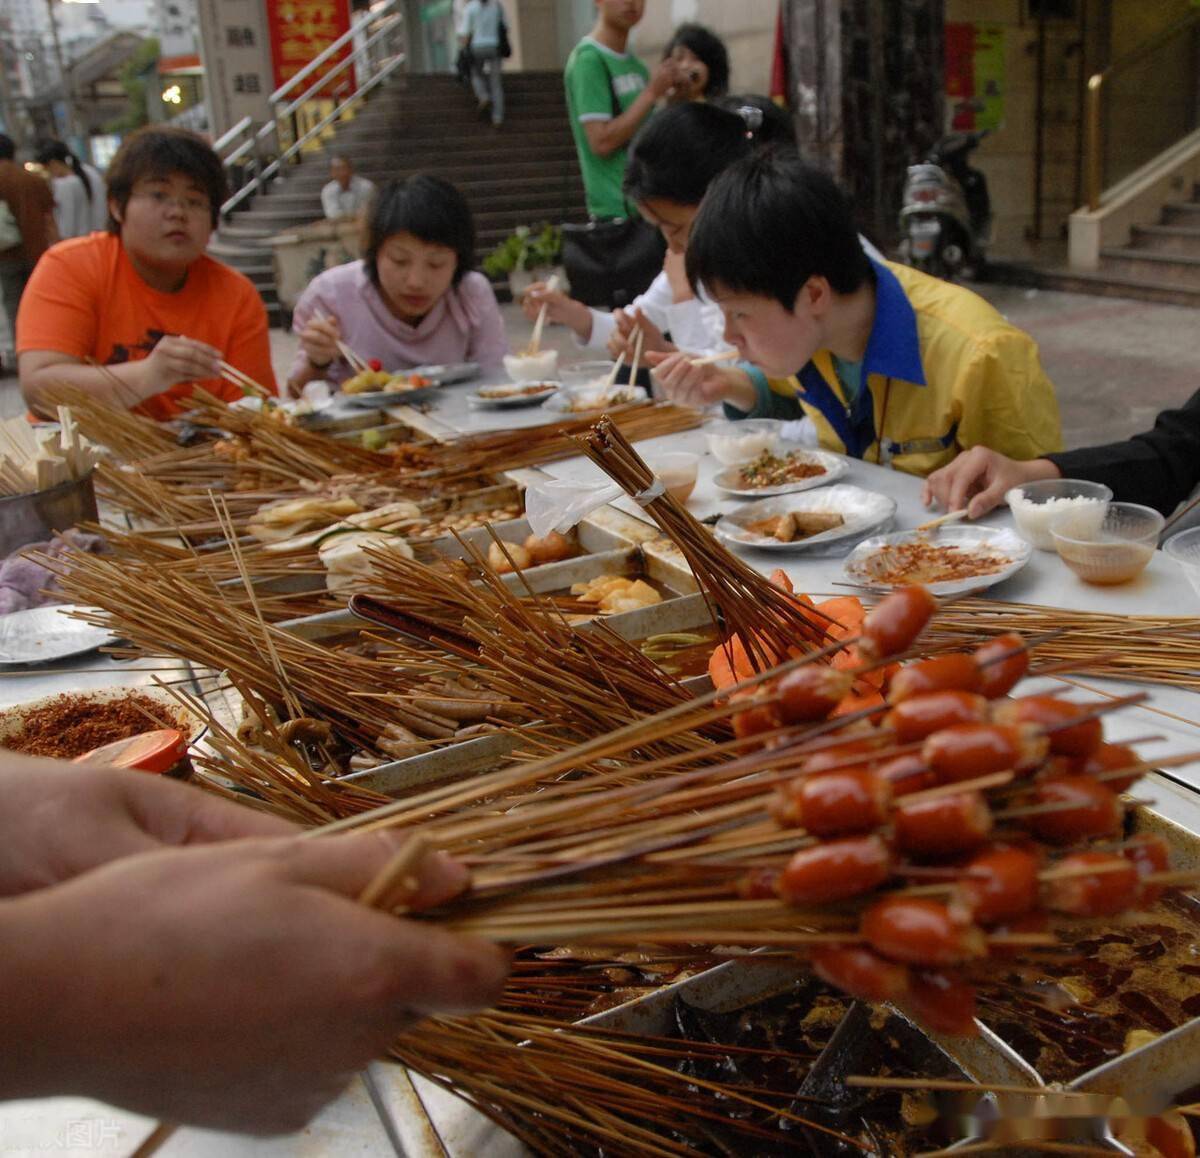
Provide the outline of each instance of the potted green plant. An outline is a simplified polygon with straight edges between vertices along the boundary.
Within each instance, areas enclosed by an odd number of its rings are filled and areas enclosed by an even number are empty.
[[[562,277],[558,264],[561,257],[562,239],[561,228],[547,223],[536,226],[520,226],[483,259],[483,270],[489,277],[496,278],[507,275],[510,289],[514,298],[519,298],[533,282],[548,279],[551,274],[558,273],[561,281]]]

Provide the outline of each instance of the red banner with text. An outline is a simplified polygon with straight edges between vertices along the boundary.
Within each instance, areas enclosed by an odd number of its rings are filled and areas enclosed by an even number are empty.
[[[350,28],[349,0],[265,0],[273,66],[275,88],[281,87]],[[353,68],[346,67],[315,95],[328,99],[349,93],[353,86]],[[299,92],[334,69],[351,51],[348,44],[318,68],[290,95],[294,98]]]

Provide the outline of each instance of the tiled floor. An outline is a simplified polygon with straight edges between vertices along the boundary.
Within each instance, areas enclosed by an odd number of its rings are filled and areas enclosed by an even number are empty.
[[[1043,363],[1058,390],[1066,446],[1073,447],[1119,439],[1151,425],[1159,410],[1181,403],[1200,386],[1200,343],[1196,339],[1200,317],[1192,308],[985,284],[976,288],[1019,326],[1029,331],[1039,342]],[[278,375],[285,376],[297,344],[293,335],[276,329],[271,332],[272,353]],[[23,408],[14,377],[0,379],[0,417],[21,413]],[[528,341],[529,324],[515,305],[502,308],[514,348]],[[565,329],[548,326],[544,340],[572,359],[579,356]]]

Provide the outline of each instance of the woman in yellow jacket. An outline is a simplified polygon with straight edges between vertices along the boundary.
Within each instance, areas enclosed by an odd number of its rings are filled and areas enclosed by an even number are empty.
[[[860,245],[847,200],[828,176],[787,154],[751,157],[729,169],[711,185],[692,229],[687,256],[688,277],[722,307],[726,338],[754,368],[693,365],[684,355],[650,357],[657,378],[669,396],[693,405],[724,401],[729,417],[812,418],[825,448],[922,476],[950,462],[961,451],[979,444],[1023,460],[1061,449],[1059,414],[1053,386],[1041,366],[1035,342],[974,293],[903,266],[868,259]]]

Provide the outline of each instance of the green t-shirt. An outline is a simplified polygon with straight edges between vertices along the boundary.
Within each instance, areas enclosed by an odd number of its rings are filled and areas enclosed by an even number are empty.
[[[612,120],[614,112],[614,92],[622,112],[629,108],[649,82],[649,72],[645,64],[631,53],[617,54],[588,36],[577,44],[569,56],[564,72],[567,104],[584,183],[588,213],[598,217],[627,217],[631,215],[621,189],[626,165],[626,149],[622,148],[607,157],[598,157],[589,146],[584,126],[588,122]]]

